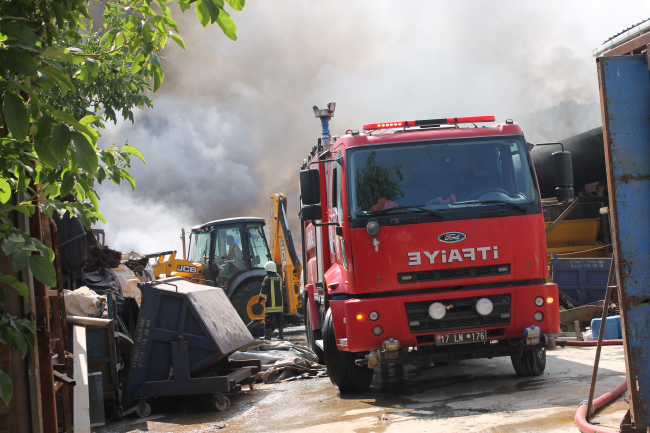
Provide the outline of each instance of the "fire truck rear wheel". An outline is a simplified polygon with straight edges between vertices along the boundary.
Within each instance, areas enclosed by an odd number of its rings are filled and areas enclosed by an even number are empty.
[[[355,360],[361,357],[354,353],[339,351],[337,347],[331,310],[327,310],[322,330],[323,332],[323,340],[324,358],[328,375],[333,384],[338,387],[341,394],[367,391],[371,384],[374,373],[374,370],[366,367],[360,367],[355,364]]]
[[[255,318],[263,318],[265,314],[259,315],[254,315],[251,310],[250,305],[257,302],[261,289],[261,282],[257,281],[251,281],[236,289],[230,300],[243,322],[247,325]],[[264,324],[258,324],[251,329],[250,331],[253,336],[261,336],[264,332]]]
[[[310,300],[307,298],[305,305],[305,313],[304,320],[308,344],[311,349],[318,357],[318,361],[321,365],[325,363],[324,358],[323,349],[316,344],[313,334],[311,313],[310,304]]]

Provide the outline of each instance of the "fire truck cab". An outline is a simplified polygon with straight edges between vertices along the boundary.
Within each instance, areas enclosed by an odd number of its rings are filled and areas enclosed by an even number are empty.
[[[324,358],[330,378],[342,393],[368,389],[375,369],[383,363],[436,362],[460,359],[510,356],[517,375],[536,376],[544,373],[547,347],[554,347],[553,333],[559,332],[558,286],[547,282],[546,244],[541,200],[529,146],[519,126],[511,121],[480,127],[476,123],[495,121],[491,116],[408,121],[364,125],[364,132],[348,130],[345,135],[330,140],[328,122],[334,111],[332,104],[325,110],[313,109],[323,123],[323,136],[303,164],[300,177],[304,275],[304,309],[307,337],[311,348]],[[561,151],[555,155],[558,200],[572,199],[570,153]]]

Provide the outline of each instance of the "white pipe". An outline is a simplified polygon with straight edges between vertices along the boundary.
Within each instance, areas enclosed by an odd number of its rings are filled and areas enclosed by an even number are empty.
[[[77,316],[67,315],[66,318],[67,322],[78,325],[97,326],[109,327],[117,324],[117,321],[112,319],[93,318],[89,317]]]

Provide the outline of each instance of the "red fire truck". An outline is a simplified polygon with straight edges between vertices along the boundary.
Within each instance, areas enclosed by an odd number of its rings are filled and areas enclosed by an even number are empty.
[[[463,359],[509,356],[518,376],[540,376],[546,367],[546,349],[555,345],[551,334],[559,332],[558,286],[547,283],[546,245],[541,201],[530,150],[519,126],[510,121],[479,127],[478,122],[494,122],[493,116],[391,122],[363,125],[363,131],[348,130],[345,135],[331,139],[328,127],[336,105],[332,103],[325,109],[313,108],[323,127],[323,136],[305,160],[300,175],[303,252],[304,312],[309,346],[323,358],[332,381],[342,393],[367,390],[376,368],[384,363],[435,362]],[[562,151],[554,154],[558,201],[573,199],[570,153]]]

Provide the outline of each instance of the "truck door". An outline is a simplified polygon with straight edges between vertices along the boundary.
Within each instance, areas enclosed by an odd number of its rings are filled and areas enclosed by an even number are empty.
[[[342,161],[340,152],[333,158],[337,161],[332,163],[332,170],[331,181],[329,218],[330,222],[337,222],[340,224],[344,222],[343,213],[343,200],[342,175],[343,165],[338,161]],[[332,262],[340,264],[347,270],[347,259],[345,249],[345,245],[343,237],[336,232],[342,233],[340,227],[337,231],[337,226],[329,226],[330,248],[332,256]]]

